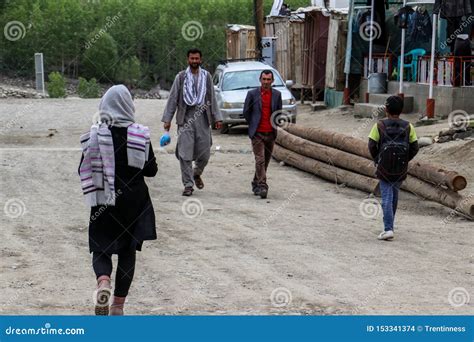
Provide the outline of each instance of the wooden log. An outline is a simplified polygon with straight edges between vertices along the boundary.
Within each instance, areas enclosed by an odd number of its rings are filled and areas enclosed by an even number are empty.
[[[340,150],[364,157],[368,159],[372,159],[368,149],[367,142],[357,138],[347,135],[314,127],[306,127],[290,123],[285,125],[284,129],[292,134],[313,142],[336,148]]]
[[[310,158],[289,150],[276,144],[273,151],[273,155],[277,160],[282,161],[297,168],[308,172],[330,181],[338,183],[345,183],[347,186],[365,191],[371,193],[375,193],[378,186],[378,181],[375,179],[332,166],[320,161]]]
[[[310,127],[305,127],[293,124],[285,125],[285,130],[292,134],[308,140],[354,154],[372,160],[368,147],[367,142],[361,139],[347,135],[318,128]],[[435,165],[418,161],[413,161],[409,163],[408,173],[412,175],[435,185],[446,187],[454,191],[458,191],[464,189],[467,185],[466,178],[455,171],[447,170]]]
[[[374,162],[360,156],[331,147],[310,141],[309,141],[280,129],[279,128],[277,136],[276,143],[296,153],[348,170],[371,177],[375,177],[375,170]]]
[[[275,148],[279,150],[274,155],[276,159],[285,161],[289,164],[306,171],[320,176],[325,179],[333,181],[337,175],[334,173],[348,171],[350,175],[344,174],[344,178],[342,182],[346,183],[347,178],[361,175],[365,178],[360,178],[347,185],[371,193],[378,193],[377,186],[373,187],[373,182],[371,181],[368,189],[361,185],[361,182],[367,181],[367,177],[371,178],[375,176],[376,169],[372,161],[356,155],[303,139],[280,129],[278,133]],[[401,188],[425,199],[436,202],[455,210],[471,219],[474,219],[474,198],[464,197],[454,191],[434,186],[427,182],[410,175],[406,179],[402,184]],[[315,159],[320,162],[315,164],[286,152],[287,150],[307,158]],[[320,164],[321,162],[329,164],[329,168],[323,168]],[[378,180],[373,179],[377,185]],[[285,160],[282,155],[289,159]],[[282,147],[285,153],[281,152]],[[329,173],[332,169],[333,174]],[[339,169],[343,168],[347,170]]]
[[[451,190],[438,187],[435,187],[431,184],[415,177],[408,175],[407,179],[402,183],[401,188],[416,195],[420,196],[425,199],[439,203],[452,209],[473,221],[474,218],[474,197],[472,196],[464,197],[457,193]]]
[[[456,171],[446,170],[441,167],[432,164],[419,162],[420,161],[412,160],[409,165],[409,174],[439,186],[445,186],[454,191],[458,191],[466,188],[467,184],[467,181],[465,177],[457,173]]]

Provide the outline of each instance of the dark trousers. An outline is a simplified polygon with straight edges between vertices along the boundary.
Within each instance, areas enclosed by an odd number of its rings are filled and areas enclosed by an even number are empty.
[[[131,250],[126,252],[118,254],[118,262],[115,283],[114,295],[118,297],[127,297],[134,275],[136,258],[136,250]],[[103,275],[111,276],[112,272],[112,255],[110,254],[99,252],[93,252],[93,268],[97,278]]]
[[[471,64],[469,59],[465,59],[463,64],[459,58],[456,58],[454,63],[455,67],[455,77],[454,86],[471,86],[471,78],[470,76]],[[454,56],[461,56],[463,57],[471,55],[471,46],[470,39],[465,39],[456,38],[454,45]]]
[[[253,188],[259,187],[260,188],[269,189],[266,180],[266,173],[272,154],[275,141],[275,136],[273,132],[267,133],[258,133],[251,139],[252,143],[253,152],[255,157],[255,174],[252,183]]]

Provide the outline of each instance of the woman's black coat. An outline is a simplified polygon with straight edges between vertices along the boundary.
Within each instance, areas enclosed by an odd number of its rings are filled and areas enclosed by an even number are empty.
[[[127,155],[127,127],[110,127],[112,135],[115,153],[115,178],[116,200],[115,206],[108,206],[104,205],[92,207],[89,225],[89,244],[90,252],[103,252],[111,254],[117,254],[132,249],[141,250],[143,240],[153,240],[157,238],[156,231],[154,210],[144,177],[154,177],[157,173],[158,169],[151,142],[150,145],[149,158],[143,169],[136,168],[128,166]]]

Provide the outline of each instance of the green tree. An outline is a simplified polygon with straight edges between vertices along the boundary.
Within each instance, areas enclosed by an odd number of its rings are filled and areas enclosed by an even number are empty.
[[[139,59],[137,57],[133,57],[120,61],[116,73],[115,80],[128,86],[136,86],[141,78],[141,68]]]
[[[159,82],[164,86],[169,85],[178,71],[186,67],[186,50],[192,47],[199,47],[203,52],[204,66],[212,71],[220,59],[225,58],[226,48],[225,26],[229,23],[254,25],[253,0],[105,0],[96,1],[80,0],[0,0],[0,28],[4,28],[7,23],[13,21],[20,21],[25,26],[25,36],[15,41],[5,39],[4,35],[0,34],[0,69],[10,73],[33,76],[34,62],[33,56],[36,51],[44,53],[45,69],[49,71],[58,71],[70,77],[76,77],[80,74],[90,78],[94,77],[103,82],[113,82],[117,68],[130,68],[135,73],[131,79],[139,80],[141,85]],[[195,40],[184,39],[182,32],[184,25],[190,22],[198,22],[202,31]],[[292,9],[310,5],[310,0],[287,0]],[[136,61],[132,63],[136,66],[132,69],[128,64],[132,58],[138,58],[141,76],[137,77]],[[268,15],[274,0],[264,0],[264,13]]]
[[[114,78],[118,60],[118,54],[117,45],[113,37],[102,29],[93,32],[88,38],[86,45],[86,49],[83,55],[82,62],[84,73],[87,77],[96,77],[98,80],[111,82]]]

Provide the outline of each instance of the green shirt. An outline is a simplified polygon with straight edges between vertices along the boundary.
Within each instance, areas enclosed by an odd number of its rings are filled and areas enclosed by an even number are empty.
[[[380,134],[379,132],[377,122],[372,128],[370,132],[368,137],[376,142],[379,142],[380,138]],[[414,127],[410,122],[410,128],[409,143],[413,143],[413,142],[417,141],[417,137],[416,132]]]

